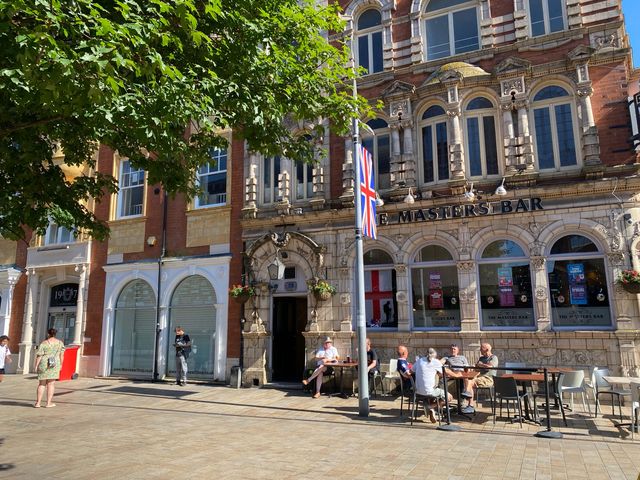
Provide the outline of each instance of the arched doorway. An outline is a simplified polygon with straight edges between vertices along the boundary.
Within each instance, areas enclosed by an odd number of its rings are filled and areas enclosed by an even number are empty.
[[[111,374],[115,375],[136,376],[152,376],[155,336],[156,299],[152,289],[147,282],[140,280],[134,280],[124,287],[117,300],[114,319],[114,337],[112,351],[112,363]]]
[[[169,320],[170,326],[169,332],[168,359],[167,371],[169,375],[174,375],[176,370],[173,345],[174,331],[177,326],[181,326],[191,339],[192,345],[191,354],[188,360],[188,374],[190,378],[205,378],[210,379],[214,376],[216,353],[215,349],[216,337],[216,295],[211,283],[205,278],[199,275],[193,275],[182,280],[175,290],[171,299]]]

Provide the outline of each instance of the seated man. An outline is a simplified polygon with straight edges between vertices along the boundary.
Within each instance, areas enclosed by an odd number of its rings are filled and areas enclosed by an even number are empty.
[[[460,350],[458,345],[454,343],[450,345],[450,351],[449,355],[442,357],[440,360],[443,365],[450,367],[451,371],[455,372],[459,372],[463,371],[465,366],[469,366],[468,361],[464,355],[460,355]],[[459,385],[458,380],[454,379],[449,379],[447,383],[448,383],[448,390],[457,392]]]
[[[415,376],[416,392],[418,395],[434,397],[442,405],[445,398],[445,390],[438,386],[438,379],[442,369],[442,364],[437,358],[437,353],[433,348],[429,348],[427,357],[420,357],[412,366],[411,371],[415,372]],[[429,418],[432,423],[436,422],[435,412],[433,408],[429,408]],[[447,393],[448,400],[451,401],[453,400],[452,394]],[[455,376],[455,371],[450,373]],[[447,369],[447,375],[451,372]]]
[[[477,377],[470,379],[465,379],[465,391],[461,394],[468,399],[468,405],[462,413],[473,413],[474,410],[473,405],[475,394],[474,388],[478,387],[491,387],[495,383],[493,378],[496,374],[496,371],[491,369],[491,367],[497,367],[499,363],[498,357],[492,353],[492,346],[488,343],[482,343],[480,348],[481,356],[476,364],[476,367],[481,367],[480,373]]]
[[[303,379],[302,383],[306,385],[316,378],[316,391],[313,396],[313,398],[319,398],[322,384],[323,376],[325,372],[330,373],[331,371],[329,365],[337,363],[339,356],[337,349],[333,346],[331,337],[326,337],[323,343],[323,347],[318,350],[316,354],[317,367],[308,379]]]
[[[408,348],[404,345],[399,345],[397,349],[397,370],[401,378],[403,390],[407,393],[411,387],[411,383],[410,379],[412,375],[411,370],[411,365],[408,361]]]

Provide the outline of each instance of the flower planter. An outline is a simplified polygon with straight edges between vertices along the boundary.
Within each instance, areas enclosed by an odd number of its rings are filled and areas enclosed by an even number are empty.
[[[240,294],[240,295],[233,297],[232,297],[236,303],[241,304],[243,304],[247,302],[251,297],[251,295],[249,294]]]
[[[317,301],[326,301],[330,299],[331,297],[331,293],[327,291],[322,292],[314,291],[314,295]]]
[[[629,293],[633,294],[637,294],[640,293],[640,283],[621,283],[623,289]]]

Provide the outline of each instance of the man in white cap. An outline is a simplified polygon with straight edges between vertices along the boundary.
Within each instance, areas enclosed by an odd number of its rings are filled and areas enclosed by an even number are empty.
[[[323,345],[317,352],[315,358],[317,362],[317,367],[309,378],[302,381],[305,386],[315,378],[316,380],[316,391],[313,396],[313,398],[319,398],[324,374],[331,367],[327,366],[338,362],[339,356],[337,349],[333,345],[332,339],[329,336],[324,339]]]

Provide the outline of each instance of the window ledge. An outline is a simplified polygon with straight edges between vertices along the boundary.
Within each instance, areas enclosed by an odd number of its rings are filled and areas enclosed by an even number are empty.
[[[52,251],[59,250],[67,250],[70,248],[70,244],[61,244],[57,245],[51,245],[39,247],[37,249],[38,252]]]

